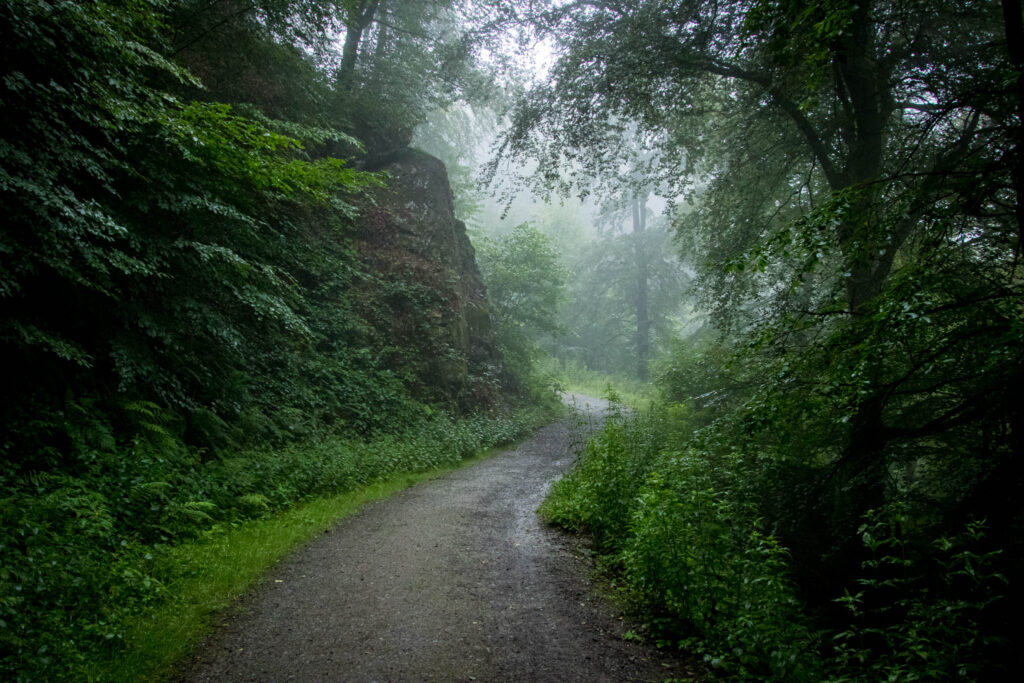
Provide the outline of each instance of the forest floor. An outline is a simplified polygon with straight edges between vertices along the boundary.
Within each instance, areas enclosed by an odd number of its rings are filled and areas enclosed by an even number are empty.
[[[657,681],[695,677],[694,667],[646,644],[622,638],[630,626],[617,609],[600,595],[582,542],[545,526],[535,513],[552,480],[571,465],[569,420],[546,426],[515,448],[362,509],[274,569],[264,583],[223,616],[223,624],[177,675],[180,681]],[[606,409],[605,401],[577,396],[576,407],[599,420]]]

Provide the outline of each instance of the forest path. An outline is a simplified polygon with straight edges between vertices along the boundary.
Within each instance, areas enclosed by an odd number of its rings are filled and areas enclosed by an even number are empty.
[[[626,626],[607,603],[595,594],[588,564],[575,555],[579,542],[544,527],[535,513],[553,479],[571,465],[569,419],[545,427],[516,448],[366,507],[272,570],[266,582],[247,597],[181,673],[181,681],[624,681],[688,676],[682,664],[645,645],[621,639]],[[604,401],[576,395],[577,409],[598,421],[607,409]]]

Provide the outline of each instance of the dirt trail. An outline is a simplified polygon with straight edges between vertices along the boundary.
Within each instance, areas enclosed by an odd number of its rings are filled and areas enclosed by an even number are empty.
[[[571,464],[568,423],[564,421],[544,428],[517,448],[367,507],[277,567],[263,585],[247,597],[180,676],[185,681],[582,681],[660,680],[688,675],[683,665],[644,645],[622,640],[625,625],[605,602],[593,594],[588,563],[576,556],[577,542],[542,526],[535,513],[551,481]],[[602,400],[577,397],[579,407],[597,416],[605,408]]]

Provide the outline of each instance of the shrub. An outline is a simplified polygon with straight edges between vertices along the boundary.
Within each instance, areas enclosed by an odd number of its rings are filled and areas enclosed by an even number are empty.
[[[833,680],[840,681],[898,680],[902,681],[991,680],[1002,676],[989,668],[1000,664],[997,650],[1006,646],[1005,640],[987,633],[983,626],[992,605],[1003,598],[1007,579],[996,569],[1000,550],[984,549],[985,525],[980,521],[969,522],[956,537],[942,537],[932,542],[930,552],[922,554],[906,533],[910,518],[904,505],[893,504],[882,510],[871,510],[859,530],[865,546],[872,556],[862,563],[863,576],[857,581],[861,589],[837,600],[849,610],[850,624],[834,636]]]
[[[621,548],[628,534],[628,522],[635,506],[639,489],[658,452],[660,420],[652,413],[623,416],[620,406],[613,401],[613,414],[602,430],[588,440],[578,440],[581,447],[575,467],[564,477],[555,483],[541,510],[542,515],[550,522],[572,529],[584,529],[593,535],[599,548],[612,552]]]
[[[576,466],[552,490],[540,511],[551,523],[592,534],[599,550],[620,569],[623,585],[644,611],[664,642],[676,642],[705,655],[706,661],[733,674],[775,680],[811,679],[819,665],[815,657],[815,641],[788,575],[787,551],[762,526],[753,503],[741,496],[738,458],[716,458],[698,450],[669,451],[664,444],[679,441],[667,426],[681,420],[677,407],[638,414],[616,415],[582,447]]]
[[[814,671],[813,638],[795,591],[788,578],[787,550],[761,528],[753,505],[736,494],[727,465],[712,463],[697,452],[664,454],[642,488],[630,524],[630,536],[620,556],[626,581],[651,611],[665,615],[661,627],[684,641],[688,648],[705,654],[705,661],[737,674],[772,680],[804,680]]]

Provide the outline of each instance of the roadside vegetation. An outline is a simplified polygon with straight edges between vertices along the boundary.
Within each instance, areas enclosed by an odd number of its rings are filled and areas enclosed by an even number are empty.
[[[594,397],[603,397],[612,396],[623,405],[635,410],[649,407],[657,396],[656,388],[650,383],[626,374],[611,375],[590,369],[577,361],[568,361],[563,364],[557,360],[548,358],[540,366],[543,372],[552,377],[563,390]]]
[[[212,614],[259,579],[281,557],[368,500],[399,490],[421,478],[458,465],[493,447],[508,444],[527,434],[551,414],[534,408],[508,417],[431,418],[404,430],[368,440],[332,439],[271,450],[228,453],[216,461],[203,463],[196,453],[166,440],[155,442],[140,434],[130,455],[118,450],[97,453],[90,469],[75,476],[48,475],[6,482],[2,513],[6,541],[0,553],[5,579],[11,584],[13,597],[4,603],[5,645],[19,655],[18,667],[6,669],[12,680],[133,680],[161,673],[205,632]]]
[[[660,406],[639,412],[619,408],[592,438],[576,438],[578,464],[554,485],[539,513],[552,524],[590,536],[605,572],[623,601],[643,623],[642,637],[658,645],[698,654],[713,672],[728,679],[796,681],[985,680],[990,671],[1001,670],[1010,636],[1000,621],[1000,606],[1008,594],[1003,551],[989,544],[985,522],[971,522],[952,536],[940,536],[923,550],[914,535],[909,506],[897,503],[867,514],[858,531],[865,557],[853,575],[856,590],[835,596],[832,614],[811,610],[794,577],[793,558],[764,517],[764,476],[749,458],[723,448],[713,429],[696,436],[682,406]]]

